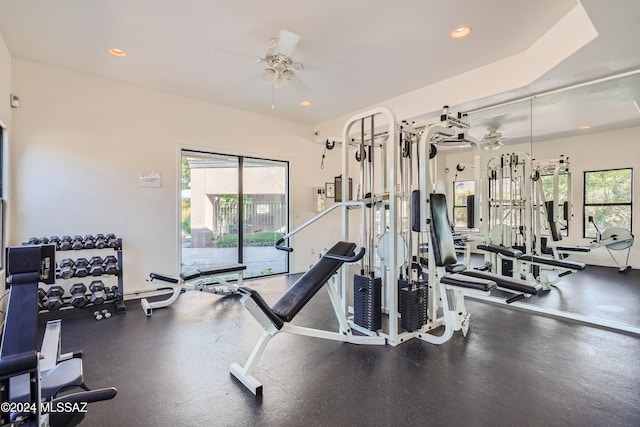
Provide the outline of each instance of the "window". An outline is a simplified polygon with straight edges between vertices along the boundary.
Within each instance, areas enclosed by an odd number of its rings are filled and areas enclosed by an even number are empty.
[[[182,271],[242,262],[248,267],[243,277],[253,277],[288,272],[288,261],[287,252],[275,250],[274,243],[288,231],[288,162],[182,150],[182,164],[180,208],[181,212],[180,225],[182,240]]]
[[[595,223],[600,230],[613,226],[625,228],[631,231],[632,209],[632,168],[594,171],[584,171],[584,238],[596,238],[596,229],[589,221],[589,217],[593,217]]]
[[[566,173],[558,175],[558,200],[554,200],[554,175],[544,175],[540,176],[544,198],[547,204],[547,211],[552,205],[552,209],[558,209],[557,214],[559,219],[558,228],[558,232],[565,236],[569,235],[569,208],[568,203],[571,203],[571,196],[569,186],[569,175]]]
[[[475,194],[475,181],[458,181],[454,183],[454,201],[453,212],[454,226],[466,228],[469,224],[469,219],[474,220],[468,217],[468,208],[473,208],[467,205],[468,201],[468,196]]]

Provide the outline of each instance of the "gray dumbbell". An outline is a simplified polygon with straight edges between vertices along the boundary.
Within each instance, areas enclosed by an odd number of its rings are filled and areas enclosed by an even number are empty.
[[[103,316],[101,312],[100,311],[96,311],[92,314],[94,314],[94,316],[98,321],[103,319]]]
[[[58,310],[62,307],[64,303],[62,297],[64,294],[64,289],[60,286],[53,286],[49,288],[46,294],[46,300],[44,303],[44,308],[51,311]]]
[[[75,276],[78,277],[85,277],[89,275],[89,261],[85,258],[79,258],[76,260],[75,267]]]
[[[70,291],[71,296],[70,300],[70,304],[75,307],[82,307],[86,305],[88,301],[88,298],[86,294],[87,288],[83,283],[76,283],[71,286]]]
[[[103,263],[103,259],[99,256],[93,256],[89,261],[89,274],[93,276],[99,276],[103,274],[104,274],[104,269],[102,265]]]
[[[72,259],[68,258],[64,258],[60,263],[60,268],[59,277],[63,279],[67,279],[72,278],[75,274],[75,263]]]
[[[106,295],[104,287],[104,283],[100,280],[93,280],[89,286],[89,290],[91,291],[90,302],[97,305],[103,304],[106,300]]]
[[[113,275],[117,275],[119,274],[119,270],[118,261],[116,257],[112,255],[110,255],[105,257],[104,262],[104,273],[107,274]]]

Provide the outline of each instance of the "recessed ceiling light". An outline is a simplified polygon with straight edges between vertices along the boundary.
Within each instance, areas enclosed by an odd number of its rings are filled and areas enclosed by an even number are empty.
[[[465,37],[469,35],[471,31],[471,27],[461,27],[454,29],[450,34],[452,38],[461,38]]]
[[[126,57],[127,53],[124,51],[120,49],[114,48],[109,48],[108,51],[111,55],[118,57]]]
[[[304,100],[300,102],[300,105],[304,107],[307,107],[312,105],[312,103],[311,102],[307,100]]]
[[[580,126],[580,128],[578,129],[585,130],[589,129],[593,126],[586,124],[588,125],[584,125]]]

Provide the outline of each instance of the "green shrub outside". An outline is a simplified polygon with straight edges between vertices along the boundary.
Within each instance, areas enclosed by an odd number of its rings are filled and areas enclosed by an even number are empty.
[[[246,234],[243,237],[244,246],[247,247],[270,246],[274,246],[277,240],[283,236],[283,234],[279,232],[266,231],[254,233]],[[238,234],[227,234],[218,238],[216,242],[216,247],[220,248],[237,247],[238,245]]]

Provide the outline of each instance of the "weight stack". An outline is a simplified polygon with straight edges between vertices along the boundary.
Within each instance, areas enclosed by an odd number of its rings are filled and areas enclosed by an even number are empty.
[[[373,331],[381,329],[382,325],[381,302],[382,304],[381,293],[381,278],[362,275],[354,275],[354,322],[358,325]]]
[[[411,284],[404,280],[398,280],[399,296],[399,310],[401,317],[400,326],[404,329],[410,332],[419,329],[427,322],[428,294],[428,287],[426,281],[415,284]]]

